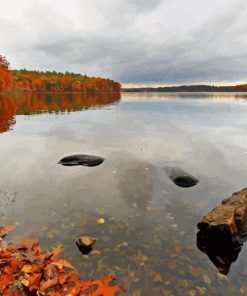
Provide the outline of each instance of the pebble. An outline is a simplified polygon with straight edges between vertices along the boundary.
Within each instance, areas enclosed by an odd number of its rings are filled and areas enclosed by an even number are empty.
[[[91,254],[96,255],[100,255],[102,253],[98,250],[93,250],[92,249]]]
[[[211,280],[207,275],[203,275],[203,279],[205,283],[210,284],[211,284],[212,281]]]
[[[220,273],[217,273],[218,278],[222,279],[223,280],[227,280],[227,276],[224,275]]]
[[[99,218],[97,221],[98,224],[104,224],[105,223],[105,219],[103,218]]]

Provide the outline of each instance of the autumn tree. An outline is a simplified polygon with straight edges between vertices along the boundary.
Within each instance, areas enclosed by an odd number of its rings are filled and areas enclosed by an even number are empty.
[[[12,85],[12,76],[11,71],[9,67],[9,64],[4,56],[0,55],[0,91],[6,91],[10,89]]]
[[[36,71],[29,71],[25,69],[20,70],[16,70],[12,71],[13,75],[14,85],[15,89],[27,92],[36,92],[34,91],[43,92],[90,92],[88,93],[97,92],[120,92],[121,86],[119,83],[112,80],[98,77],[89,77],[85,75],[74,73],[67,72],[63,73],[53,71],[53,72],[48,71],[44,72]]]

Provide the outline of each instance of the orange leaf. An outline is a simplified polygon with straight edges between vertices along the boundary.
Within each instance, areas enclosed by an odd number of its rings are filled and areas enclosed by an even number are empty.
[[[25,273],[29,273],[31,271],[32,267],[32,265],[26,264],[22,267],[22,270],[21,271]]]
[[[53,252],[53,256],[55,256],[55,257],[60,255],[62,251],[62,245],[60,244],[58,245],[54,247],[53,246],[52,254]]]
[[[96,291],[92,292],[91,296],[115,296],[115,293],[119,292],[123,292],[124,290],[120,285],[116,285],[112,286],[108,285],[114,280],[115,280],[115,277],[113,275],[108,278],[104,278],[103,276],[100,280],[93,281],[92,284],[98,286]]]
[[[60,269],[64,269],[62,268],[66,267],[71,269],[75,269],[71,263],[64,259],[60,259],[56,261],[52,263],[50,263],[56,266]]]
[[[8,288],[3,291],[3,295],[1,296],[19,296],[20,295],[17,290],[13,291],[12,289]]]
[[[58,284],[59,283],[59,279],[60,278],[56,277],[55,278],[47,280],[48,281],[42,281],[40,287],[42,291],[46,291],[47,289],[52,287]]]
[[[14,279],[14,276],[10,274],[4,274],[0,275],[0,289],[2,289],[2,288],[7,286],[13,283]]]
[[[35,274],[28,278],[29,281],[30,291],[37,290],[39,289],[40,281],[42,275],[41,273],[39,274]]]
[[[16,227],[12,225],[6,225],[8,226],[0,227],[0,237],[2,238],[6,236],[8,234],[12,232],[16,229]]]
[[[25,247],[29,250],[33,250],[31,249],[33,248],[36,243],[37,245],[38,239],[25,239],[27,240],[23,240],[22,242]]]
[[[6,273],[13,274],[17,272],[18,270],[18,268],[19,260],[15,258],[10,258],[8,262],[8,264],[9,265],[5,266],[4,271]]]
[[[45,280],[53,279],[54,278],[58,276],[59,270],[57,266],[50,264],[48,265],[44,268],[44,276]]]

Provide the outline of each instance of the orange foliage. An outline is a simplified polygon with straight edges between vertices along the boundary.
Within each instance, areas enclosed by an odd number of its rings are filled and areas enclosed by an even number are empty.
[[[121,86],[119,83],[109,79],[98,78],[94,77],[89,77],[85,75],[70,73],[66,72],[65,74],[61,73],[47,71],[47,72],[32,71],[22,70],[13,70],[13,81],[15,89],[27,92],[120,92]]]
[[[26,240],[20,245],[8,244],[4,242],[0,242],[0,291],[2,296],[32,296],[36,295],[49,296],[64,296],[68,295],[75,296],[115,296],[116,293],[124,291],[122,287],[118,285],[109,285],[115,278],[113,275],[108,278],[104,277],[98,280],[83,281],[74,267],[68,261],[61,258],[61,245],[54,247],[52,251],[47,253],[43,252],[41,248],[37,243],[37,240]],[[15,229],[11,226],[6,227],[0,227],[0,239]]]
[[[9,67],[9,63],[7,62],[6,58],[0,55],[0,91],[6,91],[10,89],[12,85],[12,76],[11,71]]]
[[[44,72],[40,71],[29,71],[25,69],[19,70],[15,70],[11,71],[9,67],[9,63],[7,62],[6,58],[0,55],[0,92],[2,91],[15,90],[29,92],[120,92],[121,87],[120,83],[113,81],[113,80],[96,77],[89,77],[86,75],[71,73],[67,72],[63,73],[52,71],[53,72],[48,71]]]

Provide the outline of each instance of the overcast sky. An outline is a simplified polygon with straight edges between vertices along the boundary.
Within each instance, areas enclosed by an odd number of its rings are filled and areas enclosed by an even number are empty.
[[[247,82],[247,0],[51,0],[0,0],[1,7],[0,14],[0,54],[5,55],[15,69],[21,68],[80,72],[96,76],[109,77],[119,81],[124,84],[134,84],[149,85],[153,84],[212,83],[224,83]]]

